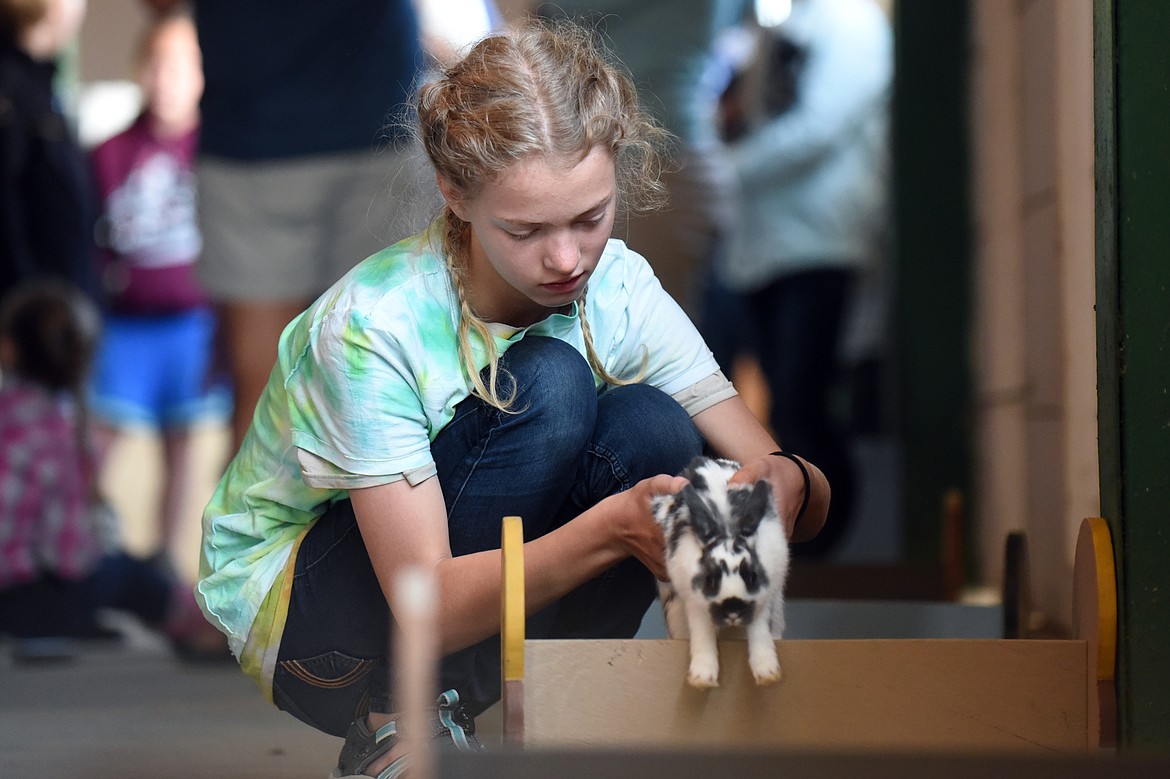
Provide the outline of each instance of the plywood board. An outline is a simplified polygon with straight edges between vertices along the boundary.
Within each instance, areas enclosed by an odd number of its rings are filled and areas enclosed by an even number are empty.
[[[696,691],[685,683],[688,643],[675,640],[527,641],[525,701],[527,747],[724,747],[732,745],[831,750],[966,750],[1080,752],[1087,750],[1087,649],[1084,641],[930,640],[819,640],[778,642],[784,677],[779,684],[758,688],[750,678],[744,641],[722,641],[720,688]]]

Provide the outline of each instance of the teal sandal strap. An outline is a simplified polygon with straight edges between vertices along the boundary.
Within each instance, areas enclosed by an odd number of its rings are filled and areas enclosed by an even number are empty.
[[[331,775],[335,779],[347,779],[358,776],[370,765],[393,748],[399,736],[397,721],[391,720],[371,734],[364,721],[355,721],[352,725],[335,770]],[[454,689],[440,694],[433,722],[432,738],[443,740],[448,737],[459,751],[478,751],[482,749],[474,735],[474,721],[467,716],[459,705],[459,695]],[[408,768],[408,756],[403,754],[380,772],[375,779],[398,779]]]
[[[375,779],[396,779],[404,774],[409,765],[409,756],[403,755],[394,761],[375,777]]]
[[[448,731],[457,748],[462,751],[468,751],[474,749],[464,728],[454,720],[454,708],[459,702],[458,693],[454,690],[448,690],[440,695],[438,713],[440,722]]]
[[[331,775],[337,779],[345,779],[362,776],[367,767],[389,751],[397,741],[397,721],[391,720],[371,734],[357,723],[351,726],[351,734],[347,735],[347,742],[338,761],[338,766]],[[393,779],[401,775],[406,769],[403,758],[399,758],[381,771],[376,779]],[[359,732],[358,741],[352,742],[354,728]]]
[[[397,736],[397,723],[395,720],[391,720],[379,728],[378,728],[374,735],[374,741],[376,744],[382,742],[384,739]]]

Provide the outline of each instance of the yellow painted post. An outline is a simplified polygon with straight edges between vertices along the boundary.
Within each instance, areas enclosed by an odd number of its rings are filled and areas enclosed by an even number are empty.
[[[1115,558],[1109,526],[1102,517],[1090,517],[1082,521],[1076,545],[1073,584],[1073,630],[1075,638],[1085,639],[1088,645],[1089,729],[1092,747],[1117,747],[1117,690],[1115,676],[1118,628]]]
[[[525,604],[523,532],[522,519],[516,515],[503,518],[502,544],[501,636],[502,712],[503,735],[505,744],[521,746],[524,740],[524,692]]]

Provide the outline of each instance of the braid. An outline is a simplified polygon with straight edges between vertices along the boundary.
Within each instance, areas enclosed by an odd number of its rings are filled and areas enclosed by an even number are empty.
[[[499,395],[499,382],[502,371],[499,365],[499,354],[494,342],[494,338],[485,323],[474,312],[467,302],[461,273],[452,268],[451,277],[459,302],[458,348],[464,371],[472,385],[472,394],[478,397],[501,411],[509,411],[514,399],[515,387],[506,398]],[[472,329],[478,334],[488,353],[488,376],[486,384],[478,367],[471,347],[470,336]]]
[[[458,351],[465,375],[472,386],[472,394],[501,411],[508,412],[513,402],[515,389],[506,397],[500,396],[499,383],[502,372],[498,364],[499,356],[492,334],[482,319],[475,314],[467,300],[464,283],[462,258],[466,256],[468,225],[456,216],[449,208],[444,208],[445,225],[442,235],[442,251],[448,259],[447,265],[451,282],[459,304],[459,318],[457,331]],[[488,379],[485,383],[477,364],[471,345],[471,330],[476,332],[485,346],[488,356]]]
[[[648,356],[644,347],[642,363],[637,374],[629,379],[618,378],[610,374],[605,368],[595,349],[591,330],[586,313],[587,293],[587,286],[578,301],[578,311],[586,352],[586,358],[594,373],[609,385],[620,386],[639,383],[645,375],[648,360]]]

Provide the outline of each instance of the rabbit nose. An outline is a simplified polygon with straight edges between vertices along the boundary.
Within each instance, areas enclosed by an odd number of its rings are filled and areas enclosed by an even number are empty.
[[[752,605],[739,598],[728,598],[711,606],[714,619],[718,624],[735,626],[749,621],[752,613]]]

